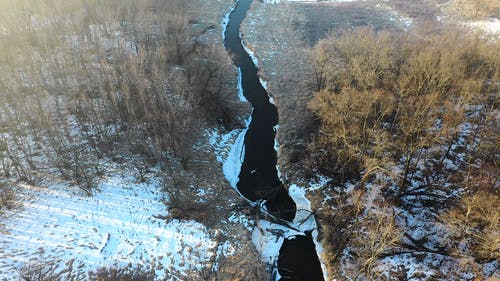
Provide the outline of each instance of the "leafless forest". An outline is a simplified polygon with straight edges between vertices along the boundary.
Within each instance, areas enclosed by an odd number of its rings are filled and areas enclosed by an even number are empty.
[[[156,164],[167,167],[175,157],[184,167],[191,157],[191,148],[199,133],[200,124],[222,124],[229,127],[234,125],[233,108],[225,98],[230,93],[227,82],[229,62],[223,47],[208,45],[197,39],[207,30],[194,32],[188,25],[187,7],[190,1],[65,1],[51,0],[47,1],[2,1],[0,73],[0,113],[1,123],[0,154],[2,161],[2,176],[13,176],[30,183],[37,182],[37,171],[55,169],[62,178],[73,182],[90,194],[93,186],[93,178],[102,174],[107,161],[123,161],[124,156],[131,160],[139,171]]]

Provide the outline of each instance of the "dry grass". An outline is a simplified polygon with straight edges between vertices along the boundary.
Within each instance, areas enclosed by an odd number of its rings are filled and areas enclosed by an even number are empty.
[[[461,17],[469,19],[473,19],[489,17],[500,17],[500,2],[497,0],[452,0],[443,5]]]

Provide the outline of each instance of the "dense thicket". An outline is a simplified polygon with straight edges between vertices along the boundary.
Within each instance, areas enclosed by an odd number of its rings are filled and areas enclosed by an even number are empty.
[[[325,193],[335,198],[321,216],[328,226],[323,232],[331,252],[338,253],[329,260],[331,267],[337,267],[342,251],[347,250],[358,267],[343,270],[343,274],[356,272],[368,279],[380,276],[372,272],[380,258],[405,250],[439,253],[446,256],[467,256],[479,263],[500,259],[500,227],[498,202],[499,198],[499,151],[498,101],[500,90],[500,44],[460,30],[444,29],[432,34],[383,31],[377,32],[367,27],[331,36],[319,42],[312,51],[318,90],[308,107],[318,116],[320,127],[310,146],[309,170],[321,172],[333,178],[332,186],[353,186],[352,190],[333,188]],[[413,239],[408,212],[427,212],[439,217],[445,205],[452,208],[438,219],[432,218],[429,223],[441,222],[447,230],[446,238],[430,232],[420,240]],[[432,237],[440,241],[428,242]]]
[[[63,177],[76,183],[89,193],[95,176],[101,174],[107,160],[122,161],[125,156],[140,172],[155,163],[164,164],[173,159],[179,159],[184,166],[191,157],[191,147],[197,138],[202,124],[220,122],[229,126],[233,121],[232,106],[226,101],[230,91],[227,83],[230,63],[223,49],[203,43],[199,38],[205,30],[194,32],[190,25],[186,7],[191,2],[180,0],[144,0],[78,1],[45,0],[41,1],[2,1],[0,25],[0,154],[3,176],[15,176],[30,183],[36,180],[34,171],[42,169],[55,169]]]

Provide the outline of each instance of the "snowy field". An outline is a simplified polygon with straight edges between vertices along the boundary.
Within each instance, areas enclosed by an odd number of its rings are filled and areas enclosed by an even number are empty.
[[[216,243],[210,239],[207,229],[201,224],[193,221],[181,221],[175,220],[168,222],[159,218],[167,214],[159,184],[153,181],[143,184],[137,184],[133,178],[116,176],[105,179],[100,185],[100,191],[92,197],[81,196],[69,191],[67,186],[53,186],[49,188],[42,188],[26,185],[20,187],[21,199],[23,206],[21,210],[10,212],[2,222],[5,233],[0,233],[0,280],[18,280],[18,271],[21,266],[53,263],[57,265],[57,272],[71,271],[81,281],[88,271],[102,266],[123,265],[132,264],[149,266],[155,268],[158,279],[180,280],[172,275],[180,275],[199,270],[204,267],[216,250]]]

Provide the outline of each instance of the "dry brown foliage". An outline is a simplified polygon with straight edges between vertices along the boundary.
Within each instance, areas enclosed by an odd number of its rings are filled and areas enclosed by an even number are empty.
[[[403,157],[406,162],[400,185],[404,189],[411,172],[413,163],[423,151],[446,140],[451,144],[459,124],[465,121],[465,111],[468,106],[481,103],[499,87],[494,81],[499,81],[500,68],[499,45],[486,43],[476,36],[457,30],[446,30],[441,34],[434,34],[426,37],[383,31],[378,33],[369,28],[360,28],[336,38],[330,37],[320,42],[311,53],[315,64],[319,91],[309,105],[321,122],[320,131],[312,148],[313,153],[320,157],[330,157],[330,162],[320,159],[318,163],[330,163],[343,179],[350,174],[368,173],[375,168],[381,168]],[[436,126],[439,122],[444,126]]]
[[[395,224],[395,216],[385,203],[380,203],[372,201],[378,191],[374,190],[367,193],[360,189],[340,195],[335,202],[333,210],[321,213],[319,218],[325,228],[321,230],[323,243],[325,250],[324,258],[329,271],[342,280],[376,280],[381,273],[374,270],[381,257],[394,251],[400,243],[402,235],[401,229]],[[340,264],[350,264],[341,269]]]

